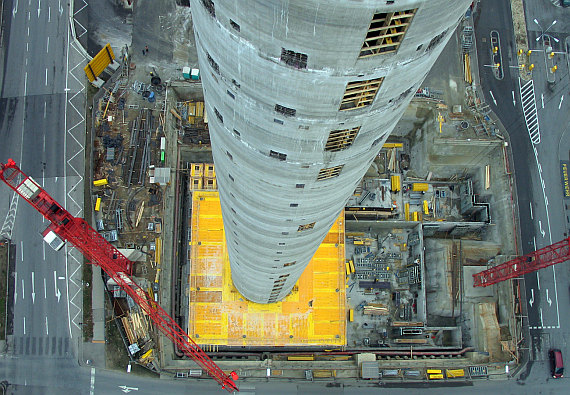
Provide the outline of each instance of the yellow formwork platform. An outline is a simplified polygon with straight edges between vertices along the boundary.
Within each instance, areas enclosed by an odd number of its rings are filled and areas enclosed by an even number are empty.
[[[247,301],[233,286],[225,241],[219,198],[217,191],[194,191],[192,202],[192,240],[190,244],[191,268],[189,302],[189,336],[199,345],[258,346],[281,346],[326,345],[344,346],[346,342],[346,319],[347,315],[344,259],[344,212],[340,215],[304,272],[290,295],[280,302],[269,304],[259,304]]]

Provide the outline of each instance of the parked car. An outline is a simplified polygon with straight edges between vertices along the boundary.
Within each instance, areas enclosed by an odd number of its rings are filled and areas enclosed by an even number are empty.
[[[558,349],[551,349],[549,352],[549,356],[551,367],[551,374],[553,378],[563,378],[564,368],[563,363],[562,352]]]

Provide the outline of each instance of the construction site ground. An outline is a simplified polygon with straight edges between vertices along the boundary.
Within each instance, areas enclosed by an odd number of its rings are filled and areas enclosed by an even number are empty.
[[[107,179],[108,185],[93,188],[89,203],[94,207],[99,196],[102,204],[99,212],[94,212],[94,224],[102,219],[105,233],[117,228],[117,214],[123,221],[117,246],[133,248],[145,261],[136,264],[135,272],[143,288],[169,312],[173,311],[175,271],[176,242],[181,219],[178,215],[180,184],[179,175],[188,176],[185,163],[211,162],[211,152],[203,137],[203,124],[198,128],[188,120],[189,103],[199,102],[202,96],[200,84],[182,80],[181,66],[198,67],[194,47],[189,9],[164,1],[153,2],[141,1],[133,13],[133,42],[123,70],[116,73],[95,98],[93,111],[95,124],[91,180]],[[508,138],[481,98],[477,84],[475,48],[470,49],[468,63],[462,51],[464,32],[461,28],[448,44],[389,140],[402,143],[403,152],[411,157],[407,181],[473,179],[479,191],[484,191],[492,210],[493,220],[480,239],[491,240],[500,247],[500,255],[507,256],[516,252],[515,241],[512,181],[509,172]],[[426,380],[426,368],[438,366],[461,368],[481,364],[488,368],[488,377],[504,375],[504,363],[515,359],[503,347],[510,349],[519,332],[513,319],[514,297],[518,291],[505,286],[495,288],[496,292],[467,292],[471,272],[485,267],[474,254],[461,273],[461,316],[454,321],[462,328],[464,345],[472,346],[473,350],[458,358],[452,350],[439,355],[405,354],[393,355],[379,353],[378,364],[386,371],[397,370],[393,380],[406,380],[405,370],[419,370],[419,380]],[[360,377],[359,362],[334,351],[323,351],[310,360],[289,360],[286,355],[272,354],[231,361],[210,353],[226,371],[235,369],[242,379],[266,377],[269,367],[271,377],[306,379],[305,370],[312,369],[325,380]],[[148,347],[159,350],[154,361],[166,369],[164,376],[172,376],[174,371],[188,371],[196,366],[193,362],[176,358],[169,340],[147,333]],[[126,358],[125,346],[112,321],[97,313],[93,318],[108,327],[107,361],[109,366],[123,370],[128,359],[118,357],[119,349]],[[170,180],[160,187],[150,182],[150,166],[169,168]],[[227,273],[227,258],[223,258],[227,288],[221,278],[207,285],[216,289],[211,291],[231,294]],[[374,178],[383,177],[388,171],[386,161],[378,160],[366,176]],[[251,336],[245,323],[231,344],[245,345]],[[342,338],[360,354],[382,351],[354,344],[341,332]],[[436,284],[451,291],[450,278],[444,272]],[[208,347],[231,342],[229,337],[221,340],[209,334]],[[205,331],[204,318],[190,320],[203,328],[189,333]],[[151,24],[159,40],[151,42],[148,29]],[[190,311],[200,303],[196,301],[184,299]],[[169,37],[177,37],[174,44],[159,46],[156,42],[167,42]],[[283,345],[290,340],[290,332],[280,334]],[[141,53],[149,37],[150,53]],[[154,92],[154,102],[145,96],[148,91]],[[166,147],[161,150],[161,137],[166,137]],[[161,83],[153,84],[152,77],[161,77]],[[436,301],[442,305],[450,301],[444,298]],[[114,149],[113,158],[108,153],[109,147]],[[94,271],[93,281],[100,281]],[[159,289],[152,288],[158,279]],[[160,273],[157,261],[162,264]]]

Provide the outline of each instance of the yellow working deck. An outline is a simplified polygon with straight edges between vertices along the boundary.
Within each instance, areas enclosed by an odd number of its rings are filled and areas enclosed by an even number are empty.
[[[247,301],[235,288],[231,280],[229,259],[227,254],[218,191],[194,191],[192,202],[192,240],[190,244],[191,267],[189,305],[190,314],[188,332],[191,338],[200,345],[259,346],[346,345],[346,308],[344,255],[344,212],[340,215],[299,280],[292,293],[281,302],[270,304],[259,304]]]

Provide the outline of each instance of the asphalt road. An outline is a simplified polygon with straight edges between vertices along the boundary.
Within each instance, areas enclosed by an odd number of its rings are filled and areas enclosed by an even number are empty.
[[[74,158],[81,144],[71,138],[70,126],[83,119],[81,114],[67,110],[82,101],[82,85],[70,81],[69,68],[77,63],[77,55],[69,46],[68,4],[60,0],[4,0],[4,32],[2,54],[3,83],[0,95],[0,162],[12,158],[57,200],[77,211],[78,206],[69,202],[74,198],[82,200],[82,188],[72,189],[81,179],[81,175],[70,171],[70,165],[82,169],[83,155]],[[7,366],[2,375],[10,382],[25,384],[27,379],[19,381],[18,377],[30,376],[37,372],[56,378],[60,375],[56,365],[61,362],[77,366],[76,349],[73,337],[79,334],[79,307],[74,303],[79,288],[71,281],[77,274],[78,263],[63,251],[55,252],[45,245],[40,234],[48,225],[38,213],[22,199],[14,200],[12,191],[2,183],[0,187],[0,224],[5,236],[10,236],[17,249],[16,256],[13,288],[9,290],[14,312],[7,343],[8,351],[7,358],[12,358],[18,368],[16,374],[13,366]]]
[[[491,48],[487,37],[492,30],[498,31],[501,37],[501,49],[504,80],[496,80],[490,67],[481,67],[481,83],[486,99],[509,132],[513,154],[519,206],[522,252],[527,253],[567,238],[569,226],[566,207],[562,195],[560,159],[568,160],[569,140],[566,135],[569,127],[569,109],[568,100],[561,99],[564,94],[568,95],[568,68],[565,54],[557,53],[552,61],[558,65],[553,84],[548,83],[548,61],[543,40],[535,41],[554,19],[559,19],[547,32],[558,39],[559,43],[551,40],[554,52],[563,52],[563,44],[570,27],[570,10],[557,7],[549,0],[525,0],[525,13],[531,54],[530,63],[536,64],[532,76],[534,87],[540,138],[532,143],[526,124],[521,105],[520,85],[526,82],[519,82],[517,57],[510,20],[509,1],[485,1],[481,3],[477,29],[477,46],[481,66],[491,64]],[[525,275],[528,322],[531,335],[529,340],[531,360],[536,362],[526,374],[528,380],[543,380],[548,370],[546,362],[548,348],[562,348],[564,355],[570,355],[568,341],[570,334],[567,317],[570,313],[570,304],[568,288],[569,268],[567,263]]]

